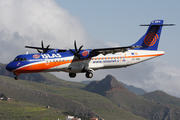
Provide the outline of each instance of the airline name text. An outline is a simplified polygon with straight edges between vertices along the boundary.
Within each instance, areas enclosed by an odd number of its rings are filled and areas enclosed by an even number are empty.
[[[58,53],[54,54],[50,54],[52,55],[48,54],[41,54],[42,58],[47,58],[45,59],[50,58],[60,58],[62,56]]]

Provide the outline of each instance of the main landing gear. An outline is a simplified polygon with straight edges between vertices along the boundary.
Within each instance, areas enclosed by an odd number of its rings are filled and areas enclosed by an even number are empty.
[[[93,77],[93,73],[91,72],[86,72],[85,76],[88,78],[92,78]],[[69,77],[74,78],[76,77],[76,73],[69,73]]]
[[[76,77],[76,73],[69,73],[69,77],[74,78]]]
[[[85,76],[88,78],[92,78],[93,77],[93,73],[91,72],[86,72]]]

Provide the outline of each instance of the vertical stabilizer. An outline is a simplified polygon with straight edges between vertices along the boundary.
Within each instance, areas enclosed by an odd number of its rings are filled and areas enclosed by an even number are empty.
[[[134,44],[131,46],[142,46],[141,48],[137,48],[135,49],[150,50],[157,50],[158,48],[158,46],[160,38],[161,32],[163,25],[163,20],[155,20],[151,22],[150,25],[139,25],[142,26],[149,26],[149,27],[147,31],[144,36],[143,36]]]

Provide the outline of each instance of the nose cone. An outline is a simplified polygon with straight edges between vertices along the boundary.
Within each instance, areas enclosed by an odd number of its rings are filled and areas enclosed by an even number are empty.
[[[6,70],[10,71],[10,73],[13,69],[12,63],[10,63],[6,66]]]

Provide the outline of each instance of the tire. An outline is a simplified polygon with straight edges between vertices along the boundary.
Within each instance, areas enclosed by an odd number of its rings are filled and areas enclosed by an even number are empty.
[[[14,79],[17,80],[19,79],[18,76],[15,76]]]
[[[93,77],[93,73],[91,72],[86,72],[86,77],[88,78],[92,78]]]
[[[76,73],[69,73],[69,77],[74,78],[76,77]]]

